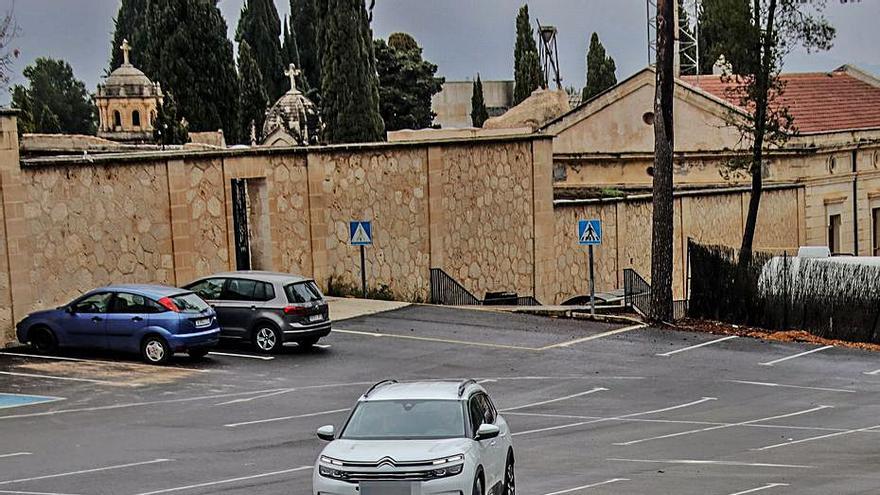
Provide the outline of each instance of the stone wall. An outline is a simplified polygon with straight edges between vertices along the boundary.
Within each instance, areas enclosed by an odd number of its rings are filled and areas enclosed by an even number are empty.
[[[556,226],[555,249],[557,260],[557,289],[554,302],[559,303],[573,296],[589,293],[588,262],[587,247],[577,245],[576,225],[579,219],[601,219],[603,227],[603,245],[594,248],[596,288],[600,292],[623,288],[622,270],[631,268],[650,281],[652,203],[648,197],[610,201],[588,201],[577,204],[559,202],[555,209]],[[674,202],[674,269],[673,290],[676,298],[683,297],[686,289],[687,239],[691,238],[702,243],[727,245],[737,247],[740,243],[750,194],[744,189],[732,189],[727,191],[708,194],[678,194]],[[803,187],[791,186],[787,188],[770,189],[764,192],[754,248],[766,250],[796,252],[804,234],[799,219]]]
[[[530,143],[519,143],[506,147],[455,146],[444,149],[442,189],[444,197],[443,208],[448,228],[440,241],[446,254],[445,270],[455,279],[475,281],[466,287],[478,297],[483,297],[487,291],[512,290],[524,294],[533,294],[534,256],[532,242],[534,235],[532,193],[532,152]]]
[[[51,167],[25,168],[22,172],[22,182],[26,192],[24,214],[33,249],[28,267],[29,283],[36,289],[29,309],[38,309],[57,304],[94,287],[121,281],[174,283],[170,222],[168,204],[168,185],[164,163],[146,162],[122,167],[55,166]]]
[[[315,278],[325,289],[331,276],[349,285],[360,282],[359,250],[348,245],[348,222],[357,218],[374,221],[374,245],[366,249],[368,284],[373,287],[385,283],[399,299],[428,299],[430,267],[442,268],[479,296],[488,291],[510,290],[547,299],[556,273],[537,274],[536,260],[547,265],[554,255],[549,234],[536,238],[552,215],[552,156],[549,138],[533,135],[298,149],[267,149],[34,158],[20,162],[14,116],[1,114],[0,181],[1,242],[5,242],[9,256],[0,258],[0,344],[13,340],[12,323],[32,310],[62,304],[91,288],[112,283],[145,282],[182,285],[200,276],[236,269],[231,180],[245,178],[249,195],[252,260],[256,268],[304,274]]]

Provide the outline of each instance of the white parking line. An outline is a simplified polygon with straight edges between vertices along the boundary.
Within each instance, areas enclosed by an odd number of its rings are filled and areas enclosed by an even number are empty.
[[[31,358],[37,359],[54,360],[91,363],[115,365],[120,364],[127,366],[143,367],[147,370],[155,370],[155,366],[145,364],[130,362],[122,362],[92,359],[76,358],[61,356],[54,356],[23,353],[5,352],[0,351],[0,356],[9,356]],[[213,370],[191,368],[180,366],[168,366],[168,368],[175,369],[180,369],[194,372],[205,373],[209,373]]]
[[[880,375],[880,369],[877,370],[869,372],[863,372],[864,376],[865,375],[873,376]]]
[[[0,481],[0,485],[12,484],[33,481],[91,473],[105,471],[116,470],[125,468],[169,462],[173,462],[173,459],[154,459],[154,460],[116,465],[102,467],[56,474],[39,476],[35,477],[15,479],[11,480]]]
[[[760,365],[765,366],[773,366],[776,364],[793,359],[815,353],[827,350],[835,347],[831,345],[827,345],[817,348],[790,356],[767,362],[759,363]]]
[[[220,352],[212,352],[207,353],[210,355],[231,357],[246,358],[253,359],[262,360],[266,361],[276,359],[272,356],[265,356],[257,355],[243,354]]]
[[[257,420],[244,422],[225,424],[225,427],[235,428],[235,427],[265,423],[283,421],[287,420],[314,417],[325,415],[335,414],[349,411],[349,408],[340,409],[311,413],[281,417]]]
[[[0,374],[14,376],[55,380],[66,381],[71,381],[91,383],[105,385],[136,387],[140,386],[138,383],[116,382],[83,378],[79,378],[60,376],[26,373],[16,372],[0,371]]]
[[[501,412],[506,412],[513,411],[536,406],[559,402],[575,398],[584,396],[603,391],[608,391],[608,388],[601,387],[597,387],[590,390],[566,396],[548,400],[526,404],[509,408],[501,409]]]
[[[553,492],[546,494],[547,495],[560,495],[573,492],[579,490],[592,488],[606,485],[623,481],[630,481],[630,479],[622,478],[616,478],[608,480],[602,482],[585,485],[569,489]]]
[[[778,487],[786,487],[791,485],[783,483],[771,483],[763,486],[748,490],[744,491],[737,492],[729,495],[743,495],[765,490]]]
[[[626,418],[630,418],[675,410],[711,401],[718,399],[710,397],[705,397],[701,399],[683,404],[673,406],[660,409],[629,414],[612,418],[600,418],[592,420],[562,425],[518,432],[512,434],[512,436],[519,436],[528,434],[544,432],[602,422],[622,419]]]
[[[75,494],[55,492],[39,492],[29,491],[7,490],[0,490],[0,494],[28,495],[77,495]]]
[[[656,440],[673,438],[693,434],[740,426],[744,426],[756,423],[767,421],[792,417],[810,413],[834,407],[832,406],[823,405],[801,411],[780,415],[725,425],[707,427],[669,434],[635,440],[627,442],[614,443],[613,445],[622,446],[627,446],[646,442]]]
[[[313,469],[313,466],[301,466],[301,467],[253,475],[201,483],[177,487],[141,493],[136,495],[155,495],[175,492],[226,484],[255,479],[276,476]]]
[[[390,334],[339,329],[334,329],[335,333],[375,337],[382,337],[431,342],[438,343],[452,344],[513,350],[538,351],[543,350],[540,348],[536,348],[520,346],[468,341],[452,339],[429,337],[424,337],[412,335]]]
[[[542,351],[559,348],[565,348],[574,345],[607,337],[642,329],[647,327],[649,325],[643,324],[638,324],[601,333],[578,339],[561,343],[546,346],[536,349]]]
[[[271,389],[267,390],[263,390],[210,395],[206,396],[187,397],[175,399],[138,402],[100,406],[64,409],[32,413],[28,413],[0,416],[0,420],[47,416],[70,413],[99,411],[165,404],[233,397],[245,395],[258,394],[264,393],[280,389]]]
[[[0,454],[0,458],[6,458],[31,455],[33,454],[29,452],[16,452],[14,453]]]
[[[863,432],[872,431],[880,428],[880,425],[869,427],[849,430],[808,438],[785,442],[754,449],[751,450],[755,451],[763,451],[794,445],[830,438]]]
[[[725,380],[726,382],[744,384],[768,387],[776,387],[798,389],[847,393],[856,393],[857,390],[847,389],[801,386],[774,383],[738,380]]]
[[[733,339],[737,338],[737,336],[728,336],[721,338],[699,344],[668,352],[656,354],[656,356],[667,357],[683,352],[703,347]]]
[[[678,424],[696,426],[734,426],[734,423],[686,420],[658,419],[634,418],[608,417],[575,415],[551,414],[519,412],[509,412],[504,415],[552,418],[612,421],[645,423],[668,424]],[[840,432],[847,431],[847,429],[841,428],[818,427],[768,424],[750,424],[741,426],[752,428],[765,429],[798,430],[824,432]],[[880,431],[870,431],[870,433],[880,433]]]
[[[737,467],[779,468],[804,469],[815,469],[815,466],[803,465],[771,464],[773,463],[756,463],[729,461],[703,460],[676,459],[670,460],[629,459],[621,458],[608,458],[607,461],[621,462],[644,463],[674,464],[693,465],[711,465]]]

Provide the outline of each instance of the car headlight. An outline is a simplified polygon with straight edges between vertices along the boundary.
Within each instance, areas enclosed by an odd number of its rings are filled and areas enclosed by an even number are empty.
[[[344,480],[348,478],[348,474],[346,472],[329,467],[321,465],[319,468],[319,474],[324,477],[333,479]]]
[[[458,462],[464,462],[464,456],[462,453],[457,455],[445,458],[437,459],[431,462],[434,465],[441,465],[449,463]]]
[[[334,465],[341,466],[343,465],[343,462],[339,460],[326,456],[321,455],[319,459],[321,463]]]
[[[444,468],[436,469],[430,472],[430,477],[434,479],[449,477],[457,475],[461,473],[463,469],[464,464],[457,464],[452,466]]]

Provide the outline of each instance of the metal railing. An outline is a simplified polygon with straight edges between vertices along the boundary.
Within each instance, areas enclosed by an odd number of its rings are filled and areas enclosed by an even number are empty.
[[[458,282],[441,269],[437,268],[430,268],[430,300],[432,304],[447,305],[481,305],[482,301],[476,297],[466,289]]]
[[[447,305],[481,305],[488,304],[494,301],[485,301],[476,297],[461,284],[441,269],[437,268],[431,268],[430,273],[430,301],[432,304]],[[501,303],[505,305],[528,306],[539,306],[542,304],[533,296],[516,296],[515,302],[512,301],[512,297],[516,295],[511,293],[511,301]],[[498,304],[497,298],[494,303]]]
[[[651,287],[644,278],[631,268],[627,268],[623,270],[624,282],[624,303],[626,307],[630,308],[642,316],[649,316],[651,308]],[[687,317],[688,307],[688,300],[673,300],[673,320],[679,320]]]

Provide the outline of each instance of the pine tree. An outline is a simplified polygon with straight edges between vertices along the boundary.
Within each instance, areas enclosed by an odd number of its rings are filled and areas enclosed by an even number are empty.
[[[262,139],[262,130],[267,108],[269,104],[269,98],[266,92],[261,71],[250,46],[247,41],[242,41],[239,45],[238,56],[239,88],[239,111],[241,118],[241,128],[240,135],[244,141],[250,139],[252,124],[255,128],[257,143]]]
[[[436,77],[437,66],[423,59],[422,49],[410,35],[403,33],[394,33],[389,38],[388,44],[383,40],[375,40],[374,45],[379,78],[380,112],[387,130],[414,129],[423,129],[431,126],[436,115],[432,110],[432,97],[441,90],[444,79]]]
[[[536,42],[530,20],[528,5],[524,5],[519,11],[516,21],[517,36],[514,55],[515,88],[514,93],[514,104],[518,104],[530,96],[533,91],[544,86],[544,76],[542,71]]]
[[[15,85],[12,89],[12,106],[22,111],[18,121],[20,133],[61,133],[94,135],[96,130],[95,117],[95,108],[83,82],[75,78],[72,67],[66,61],[40,57],[24,69],[23,74],[28,82],[27,86]]]
[[[487,108],[485,102],[482,82],[479,73],[473,87],[471,118],[473,126],[476,127],[481,128],[489,117]]]
[[[384,124],[379,112],[378,80],[374,56],[371,30],[363,0],[327,0],[322,32],[321,83],[321,102],[323,119],[326,125],[325,140],[331,143],[342,143],[380,141],[384,139]]]
[[[239,143],[238,92],[238,79],[233,54],[233,45],[227,37],[227,26],[215,2],[202,0],[149,0],[147,10],[147,33],[151,41],[145,48],[140,68],[154,81],[160,82],[165,92],[174,93],[178,114],[187,120],[191,131],[215,131],[222,128],[227,142]]]
[[[318,90],[321,86],[321,61],[318,40],[322,38],[320,34],[320,27],[324,25],[322,18],[326,2],[320,2],[321,10],[314,0],[290,0],[291,17],[290,22],[291,37],[295,40],[299,55],[299,67],[303,72],[304,86],[308,95],[314,98],[314,94],[310,90]]]
[[[141,64],[141,58],[145,52],[146,39],[145,35],[146,13],[148,0],[123,0],[114,21],[114,31],[110,53],[110,72],[123,64],[123,56],[120,48],[126,38],[134,49],[130,54],[130,62],[137,67]]]
[[[612,57],[606,56],[606,52],[604,47],[600,41],[596,32],[592,34],[586,61],[587,68],[586,85],[583,91],[582,101],[585,102],[591,99],[595,96],[617,84],[616,73],[616,66]]]
[[[236,42],[247,41],[252,50],[254,58],[261,71],[266,92],[273,102],[288,90],[287,86],[282,55],[282,48],[280,39],[282,32],[281,22],[273,0],[246,0],[241,12],[241,16],[236,31]]]

